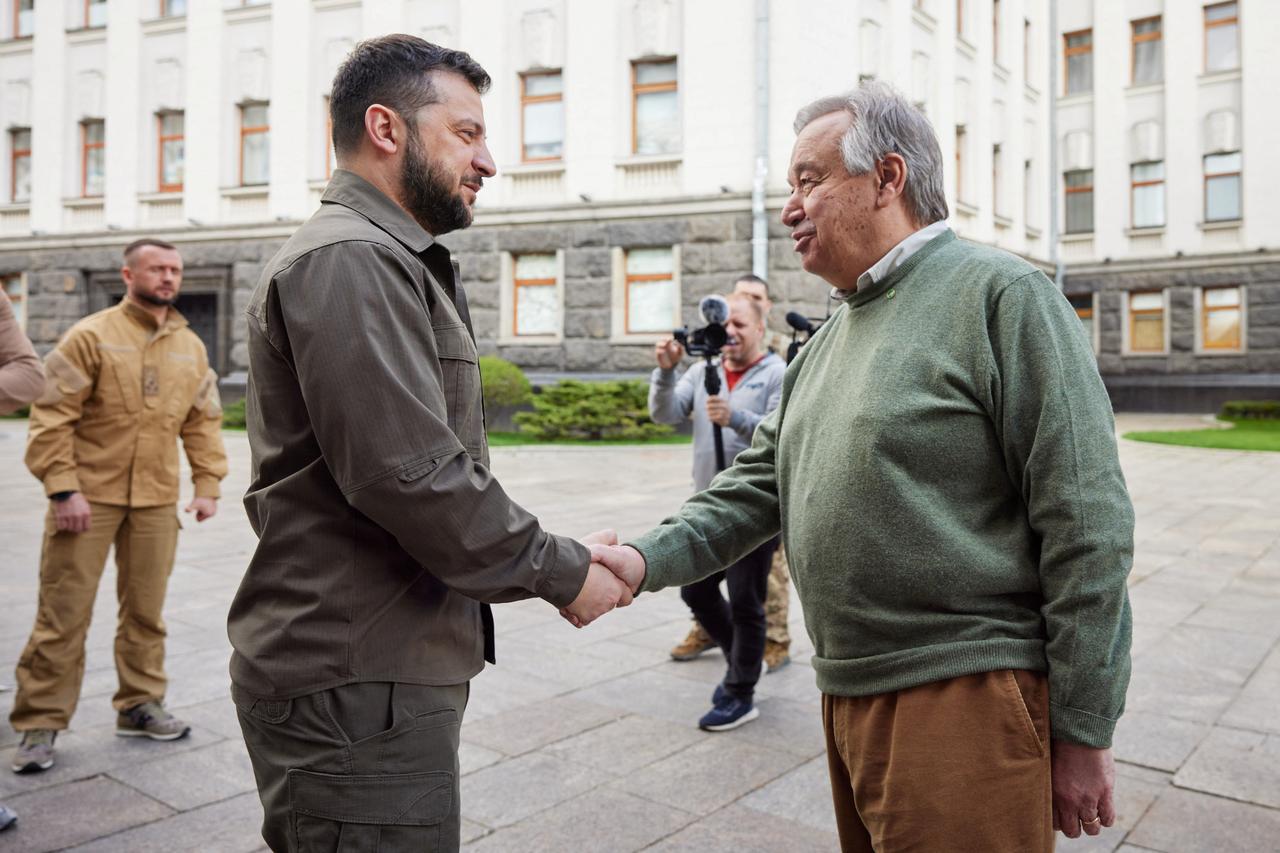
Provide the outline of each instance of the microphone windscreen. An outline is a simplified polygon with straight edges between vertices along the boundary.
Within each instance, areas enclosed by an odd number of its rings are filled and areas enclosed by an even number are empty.
[[[801,313],[795,311],[791,311],[786,314],[785,319],[789,326],[798,331],[812,333],[813,326],[810,320]]]
[[[700,303],[699,308],[702,317],[705,322],[723,325],[727,324],[730,312],[729,304],[724,297],[717,295],[710,295],[703,298]]]

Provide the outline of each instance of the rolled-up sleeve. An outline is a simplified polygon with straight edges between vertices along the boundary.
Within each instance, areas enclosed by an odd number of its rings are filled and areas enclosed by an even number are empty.
[[[44,375],[41,363],[30,342],[18,324],[7,295],[0,291],[0,414],[8,414],[36,400],[42,393],[44,386]]]
[[[474,363],[452,361],[444,367],[425,292],[415,271],[388,248],[374,243],[345,242],[308,253],[278,275],[274,284],[285,339],[271,343],[289,351],[323,460],[350,505],[394,536],[409,555],[446,585],[465,595],[490,603],[538,596],[559,607],[572,602],[583,585],[590,559],[588,550],[577,541],[545,532],[534,516],[511,500],[489,470],[471,457],[451,427],[444,370],[476,370]]]
[[[657,423],[672,425],[679,425],[688,419],[692,411],[695,389],[692,374],[698,371],[691,369],[678,377],[674,369],[655,368],[651,375],[648,403],[651,419]]]

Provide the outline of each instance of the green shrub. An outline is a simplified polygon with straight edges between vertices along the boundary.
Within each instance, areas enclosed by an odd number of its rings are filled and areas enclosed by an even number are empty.
[[[0,419],[24,419],[29,417],[29,406],[25,406],[7,415],[0,415]]]
[[[1247,401],[1231,401],[1224,403],[1219,418],[1223,420],[1252,420],[1256,419],[1273,420],[1280,420],[1280,400],[1271,400]]]
[[[648,385],[642,381],[621,381],[585,382],[574,380],[564,380],[533,397],[534,411],[517,413],[514,419],[520,432],[541,440],[576,439],[600,440],[605,439],[643,440],[672,433],[672,427],[651,422],[648,415]]]
[[[482,356],[479,361],[484,399],[487,405],[495,407],[514,407],[527,404],[533,397],[531,385],[519,367],[510,362],[495,356]]]
[[[222,424],[223,428],[242,429],[246,429],[246,424],[245,401],[243,399],[233,403],[226,404],[223,409],[223,415]]]

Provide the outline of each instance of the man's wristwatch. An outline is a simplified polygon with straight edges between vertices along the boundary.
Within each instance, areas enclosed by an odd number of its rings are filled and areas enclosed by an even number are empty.
[[[72,496],[76,491],[62,491],[50,495],[51,500],[60,503],[64,502]]]

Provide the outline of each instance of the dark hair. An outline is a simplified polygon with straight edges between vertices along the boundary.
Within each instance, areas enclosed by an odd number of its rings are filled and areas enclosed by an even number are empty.
[[[139,249],[149,246],[156,247],[165,250],[177,250],[174,245],[156,238],[141,238],[131,243],[124,248],[123,252],[123,256],[126,263],[130,261],[131,256]]]
[[[766,297],[769,297],[769,287],[766,280],[753,274],[745,274],[736,278],[734,284],[745,282],[752,284],[758,284],[764,288]]]
[[[439,100],[429,73],[443,70],[460,74],[482,95],[488,90],[491,80],[486,71],[467,53],[442,47],[411,35],[394,34],[360,42],[339,68],[332,83],[330,102],[333,143],[337,152],[345,153],[356,150],[364,131],[364,116],[369,106],[376,103],[392,109],[412,127],[416,111]]]

